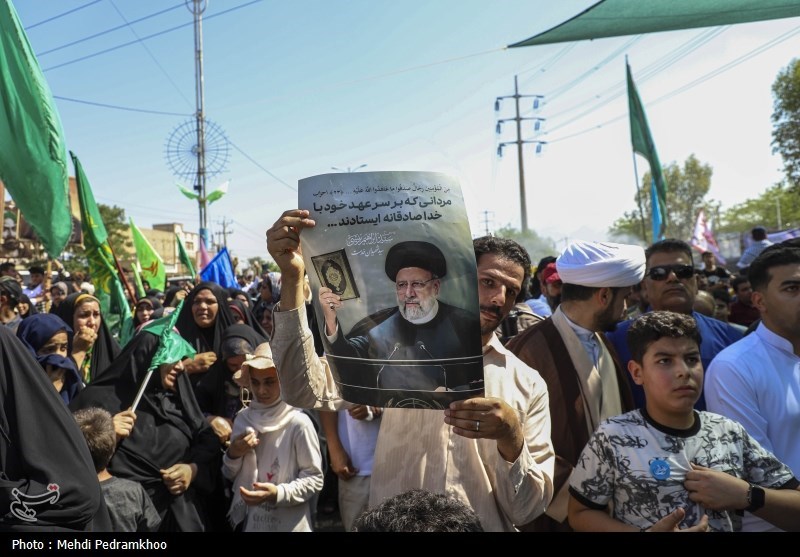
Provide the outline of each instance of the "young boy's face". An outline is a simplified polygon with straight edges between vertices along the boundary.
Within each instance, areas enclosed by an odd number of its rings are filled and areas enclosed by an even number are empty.
[[[627,366],[635,383],[642,386],[645,392],[647,413],[655,420],[665,425],[682,428],[682,421],[692,417],[694,405],[701,395],[703,382],[703,369],[698,346],[695,341],[687,338],[675,338],[663,337],[648,346],[641,363],[631,360]]]
[[[279,400],[280,396],[280,386],[277,374],[276,368],[263,369],[256,369],[251,367],[249,370],[251,391],[256,401],[262,404],[271,404]]]

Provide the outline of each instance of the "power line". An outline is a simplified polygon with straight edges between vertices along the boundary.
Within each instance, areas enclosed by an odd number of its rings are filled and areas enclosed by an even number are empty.
[[[743,55],[712,71],[656,99],[647,105],[652,106],[669,99],[729,70],[736,66],[790,38],[800,33],[800,26],[780,36],[765,43]],[[549,143],[556,143],[582,135],[627,117],[627,114],[622,114],[597,125],[569,135],[549,141]],[[603,105],[598,106],[557,127],[559,128],[563,127],[579,118],[588,114]]]
[[[254,159],[251,157],[229,139],[229,144],[247,159],[260,169],[277,181],[285,186],[291,190],[296,192],[298,190],[280,178],[264,167]]]
[[[54,95],[54,98],[59,100],[99,107],[133,112],[155,114],[159,115],[180,116],[184,117],[191,116],[191,114],[144,109],[114,105],[78,99]]]
[[[44,24],[53,21],[70,14],[78,11],[95,4],[99,3],[102,0],[94,0],[86,4],[79,6],[61,14],[54,16],[42,21],[38,22],[27,27],[24,29],[27,31]]]
[[[104,35],[124,28],[128,25],[119,25],[114,27],[94,34],[53,48],[36,54],[37,58],[40,58],[46,55],[81,43]],[[129,22],[129,25],[141,22],[163,14],[178,8],[183,7],[183,4],[178,4],[169,8],[150,14]]]
[[[235,219],[231,219],[233,223],[237,225],[242,228],[245,233],[249,235],[254,239],[262,241],[266,241],[265,235],[262,233],[260,234],[254,231],[247,227],[239,221]]]
[[[162,73],[172,85],[176,91],[186,102],[191,108],[192,104],[183,93],[167,71],[162,66],[147,46],[141,39],[133,27],[127,20],[124,15],[119,9],[114,2],[114,0],[110,0],[111,4],[126,24],[127,26],[153,61],[161,71]]]
[[[641,84],[646,82],[655,75],[684,58],[729,28],[726,27],[704,31],[650,64],[641,69],[637,74],[637,82]],[[588,114],[594,109],[598,109],[626,93],[626,81],[619,81],[610,87],[596,94],[595,98],[602,98],[610,94],[599,104],[595,105],[593,109],[589,109],[583,114]],[[574,110],[586,107],[586,101],[582,101],[574,105],[552,115],[551,119],[556,119]],[[575,120],[573,119],[550,130],[551,131],[563,127]]]
[[[104,54],[147,40],[169,33],[188,26],[194,26],[192,21],[140,38],[136,40],[112,47],[56,65],[43,69],[44,72],[56,69]],[[252,1],[217,13],[204,18],[205,21],[240,9],[264,1],[262,0],[252,0]]]
[[[591,68],[572,80],[556,88],[545,95],[549,102],[560,95],[586,79],[594,73],[605,66],[623,52],[641,39],[644,35],[639,35],[627,41],[598,63]]]

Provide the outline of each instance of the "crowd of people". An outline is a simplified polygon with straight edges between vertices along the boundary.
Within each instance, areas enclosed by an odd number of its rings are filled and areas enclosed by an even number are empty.
[[[747,266],[731,273],[708,251],[695,266],[692,248],[680,239],[665,239],[643,247],[609,242],[578,241],[533,265],[525,249],[512,240],[489,236],[474,239],[483,379],[480,392],[439,409],[370,406],[352,402],[327,354],[337,343],[368,355],[377,343],[455,358],[442,343],[456,331],[445,318],[470,311],[438,300],[446,278],[446,255],[427,242],[402,242],[385,264],[398,303],[369,329],[342,331],[336,315],[346,290],[326,286],[312,294],[299,244],[303,230],[316,226],[306,210],[287,210],[267,232],[267,247],[280,272],[244,273],[233,290],[208,282],[183,282],[163,291],[151,289],[131,303],[132,320],[113,333],[87,278],[46,281],[43,267],[31,267],[29,283],[23,285],[13,261],[0,264],[0,441],[0,530],[178,532],[313,531],[320,494],[334,482],[345,531],[723,531],[800,530],[800,442],[800,241],[770,245],[759,226],[752,233],[759,248],[746,251]],[[439,393],[453,389],[436,365],[436,375],[422,376]],[[318,324],[311,302],[319,296],[324,321]],[[461,333],[449,344],[467,342]]]

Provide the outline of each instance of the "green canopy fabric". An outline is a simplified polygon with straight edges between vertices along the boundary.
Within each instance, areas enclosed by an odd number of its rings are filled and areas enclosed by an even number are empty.
[[[510,48],[594,39],[598,38],[640,34],[685,29],[726,25],[800,16],[800,0],[601,0],[574,17],[548,30],[516,43],[509,45]]]

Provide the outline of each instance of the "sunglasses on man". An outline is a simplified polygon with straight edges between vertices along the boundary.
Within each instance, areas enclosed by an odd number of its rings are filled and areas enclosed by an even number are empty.
[[[673,264],[675,265],[665,265],[655,266],[650,269],[647,274],[652,280],[659,281],[664,281],[669,277],[670,273],[674,273],[677,278],[683,280],[691,278],[695,273],[693,266],[689,265]]]

